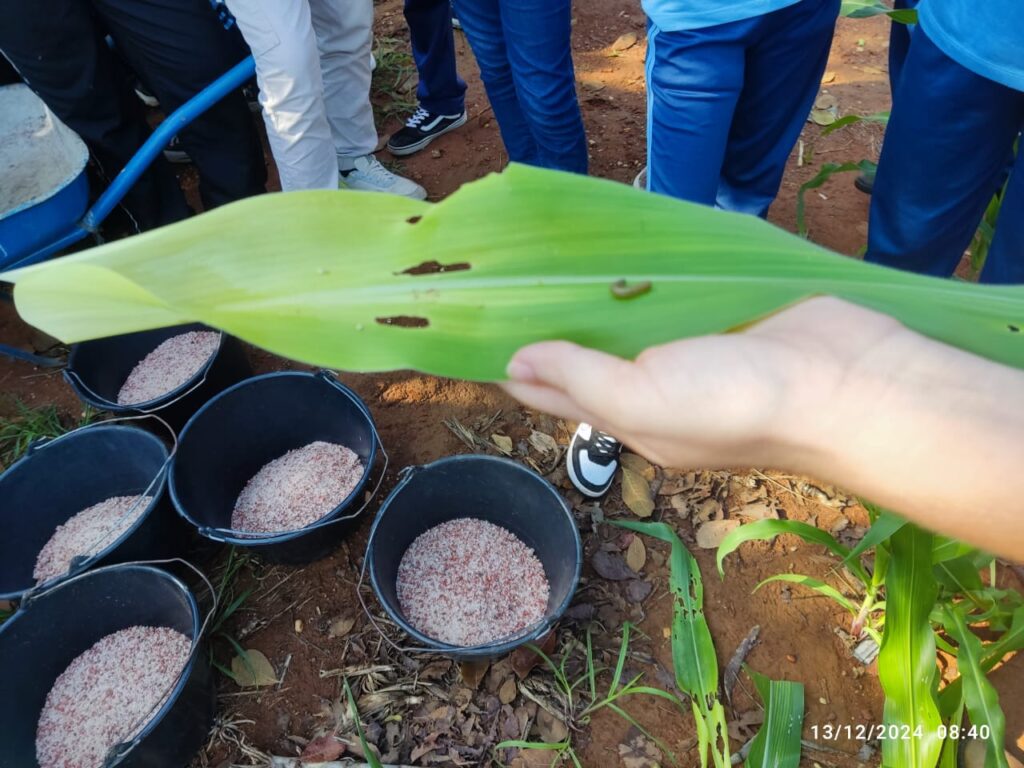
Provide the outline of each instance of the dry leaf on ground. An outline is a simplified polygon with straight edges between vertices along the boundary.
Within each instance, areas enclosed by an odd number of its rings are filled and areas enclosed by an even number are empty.
[[[459,666],[461,678],[463,683],[474,690],[478,688],[490,665],[489,661],[463,661]]]
[[[628,566],[635,571],[640,572],[643,568],[646,562],[646,549],[642,539],[638,536],[634,536],[627,549],[625,559]]]
[[[539,709],[537,713],[536,726],[538,732],[543,742],[550,743],[558,743],[564,741],[568,735],[568,730],[565,724],[559,719],[544,709]]]
[[[517,687],[513,677],[508,677],[502,684],[498,692],[499,701],[503,704],[510,704],[515,698],[517,694]]]
[[[300,757],[303,762],[315,763],[337,760],[344,752],[345,746],[332,735],[325,735],[310,741],[303,750]]]
[[[231,660],[231,670],[237,684],[244,687],[276,685],[278,681],[273,666],[263,653],[255,649],[247,649],[245,658],[238,654]]]
[[[638,39],[636,32],[630,31],[619,36],[612,45],[612,49],[615,51],[621,51],[626,50],[632,47],[637,43]]]
[[[520,646],[510,656],[512,666],[516,674],[520,679],[524,679],[535,666],[542,661],[541,657],[528,647]],[[550,631],[534,644],[549,657],[553,653],[557,643],[557,637],[554,631]]]
[[[640,603],[650,595],[653,589],[653,584],[647,581],[636,579],[626,583],[625,598],[632,603]]]
[[[655,506],[651,496],[651,490],[648,482],[638,473],[624,466],[622,466],[622,498],[627,507],[636,515],[643,518],[650,517],[653,513]]]
[[[591,558],[591,563],[598,575],[608,580],[615,581],[623,581],[636,578],[640,575],[629,567],[624,559],[620,554],[603,550],[597,550]]]
[[[355,624],[355,619],[352,617],[341,617],[330,623],[328,634],[329,638],[337,638],[345,636],[351,631]]]
[[[558,446],[556,440],[550,435],[533,429],[528,439],[531,445],[539,452],[543,454],[558,452]]]
[[[707,521],[696,530],[696,542],[698,547],[706,549],[713,549],[717,548],[725,536],[740,525],[740,521],[733,519]]]
[[[635,728],[631,728],[627,735],[627,742],[619,745],[618,749],[620,757],[625,768],[661,768],[662,753],[655,744],[641,733],[637,732]]]
[[[499,434],[492,434],[491,439],[494,444],[499,450],[507,455],[511,455],[513,450],[513,442],[511,438],[507,436]]]
[[[640,475],[649,481],[653,481],[656,475],[654,467],[645,459],[637,454],[627,453],[623,453],[620,457],[620,462],[621,466],[628,468]]]

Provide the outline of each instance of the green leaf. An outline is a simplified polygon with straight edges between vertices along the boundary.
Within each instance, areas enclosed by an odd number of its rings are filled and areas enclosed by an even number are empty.
[[[863,122],[875,123],[883,125],[887,125],[890,115],[889,111],[885,111],[867,115],[847,115],[837,120],[831,124],[822,128],[821,134],[824,136],[846,126]]]
[[[502,380],[508,359],[522,344],[563,338],[629,358],[648,346],[684,337],[726,331],[761,318],[808,297],[825,293],[889,314],[920,333],[1006,364],[1024,367],[1024,335],[1010,329],[1024,327],[1024,287],[956,282],[894,270],[834,254],[754,217],[645,193],[612,181],[516,165],[467,185],[437,205],[375,193],[302,192],[262,195],[225,206],[178,223],[0,276],[15,283],[18,309],[26,322],[69,342],[200,320],[277,354],[314,365],[358,371],[409,369],[474,380]],[[632,298],[616,298],[611,290],[621,279],[634,288],[649,283],[651,288]]]
[[[367,765],[371,768],[384,768],[376,754],[366,741],[360,720],[360,716],[357,705],[349,684],[347,678],[344,678],[344,688],[351,714],[354,720],[357,735],[361,745]]]
[[[804,715],[804,686],[798,682],[770,680],[765,676],[748,669],[765,706],[765,720],[753,741],[745,764],[746,768],[798,768],[801,754],[801,733]]]
[[[932,559],[933,563],[937,564],[970,554],[976,551],[973,547],[958,540],[942,536],[936,535]]]
[[[810,543],[824,546],[840,558],[846,560],[851,551],[842,545],[830,534],[814,526],[795,520],[764,519],[741,526],[730,532],[719,545],[716,556],[719,573],[724,577],[723,561],[726,556],[736,550],[740,544],[754,540],[769,540],[781,534],[793,534]],[[869,577],[859,562],[851,562],[848,566],[864,583],[868,582]]]
[[[858,562],[861,555],[868,550],[876,547],[881,543],[887,541],[907,522],[890,512],[880,509],[880,513],[862,539],[845,558],[844,562],[848,567],[854,562]]]
[[[938,595],[938,587],[932,572],[932,535],[910,524],[905,524],[890,539],[891,556],[886,577],[887,604],[883,640],[878,658],[879,680],[885,694],[883,724],[909,728],[911,734],[920,729],[920,737],[905,739],[884,739],[882,745],[882,765],[894,768],[934,768],[943,745],[937,734],[942,721],[935,695],[937,671],[935,636],[929,619]]]
[[[981,641],[970,631],[962,615],[954,609],[946,605],[943,610],[943,627],[958,644],[957,665],[963,680],[964,701],[973,726],[988,725],[988,734],[985,763],[986,768],[1007,768],[1008,764],[1005,755],[1005,717],[999,705],[998,693],[987,677],[982,665],[983,649]]]
[[[875,164],[870,161],[863,160],[859,162],[848,162],[840,164],[832,163],[824,163],[816,175],[799,187],[796,199],[796,214],[797,232],[800,237],[807,238],[808,230],[806,223],[806,202],[805,198],[806,192],[820,187],[835,174],[857,171],[865,174],[874,168]]]
[[[910,25],[916,24],[918,18],[916,9],[894,9],[874,0],[842,0],[840,15],[851,18],[868,18],[873,16],[885,14],[898,23]]]
[[[859,612],[859,607],[832,586],[820,580],[802,574],[780,573],[763,580],[755,587],[755,591],[770,582],[780,581],[799,584],[815,591],[831,599],[855,616]]]

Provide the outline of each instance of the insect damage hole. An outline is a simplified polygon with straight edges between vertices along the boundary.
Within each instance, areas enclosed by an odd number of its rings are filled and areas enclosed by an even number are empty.
[[[406,219],[406,222],[411,225],[418,223],[422,219],[422,215],[415,215]]]
[[[400,315],[401,316],[379,317],[375,319],[378,324],[396,326],[406,328],[424,328],[429,326],[429,319],[421,317]]]
[[[471,269],[471,265],[467,262],[463,262],[448,264],[443,264],[435,260],[429,260],[404,270],[397,274],[405,274],[417,276],[458,271],[465,271]]]
[[[1021,331],[1020,330],[1019,326],[1012,324],[1008,324],[1007,327],[1008,330],[1013,333],[1018,333]]]

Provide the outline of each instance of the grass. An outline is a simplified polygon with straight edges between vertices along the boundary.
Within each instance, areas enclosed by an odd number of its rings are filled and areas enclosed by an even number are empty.
[[[248,565],[252,558],[247,553],[241,552],[236,547],[231,547],[217,584],[217,610],[210,623],[209,635],[219,637],[227,641],[243,661],[254,679],[256,676],[247,653],[235,637],[224,629],[226,622],[240,608],[253,592],[251,587],[238,593],[237,581],[242,568]],[[211,644],[209,653],[211,665],[237,683],[237,679],[230,668],[217,661]]]
[[[68,431],[55,405],[49,405],[33,408],[16,398],[11,398],[14,414],[7,417],[0,417],[0,462],[5,466],[10,466],[22,456],[32,443],[43,438],[54,438]],[[84,426],[96,420],[99,413],[87,406],[81,418],[76,426]]]
[[[416,74],[415,66],[406,41],[389,37],[377,37],[374,55],[378,64],[373,72],[372,89],[375,116],[379,125],[383,125],[392,118],[403,121],[415,111],[418,105],[414,88],[407,91],[403,90]]]

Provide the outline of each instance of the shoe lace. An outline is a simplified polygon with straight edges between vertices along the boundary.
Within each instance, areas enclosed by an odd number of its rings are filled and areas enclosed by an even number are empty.
[[[384,167],[382,163],[376,158],[371,155],[367,157],[367,161],[363,167],[358,167],[358,170],[362,176],[374,183],[383,186],[388,186],[394,182],[394,175]]]
[[[596,431],[596,436],[592,441],[589,452],[592,457],[613,458],[618,454],[621,449],[621,444],[612,436],[604,432]]]
[[[412,128],[417,128],[430,114],[427,110],[421,107],[418,107],[414,114],[406,121],[406,126]]]

